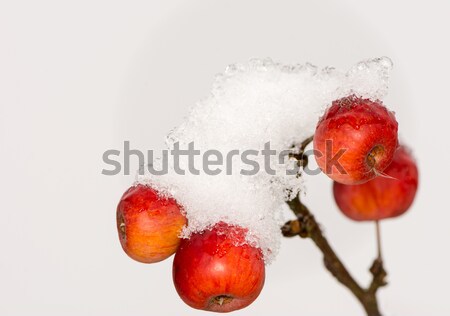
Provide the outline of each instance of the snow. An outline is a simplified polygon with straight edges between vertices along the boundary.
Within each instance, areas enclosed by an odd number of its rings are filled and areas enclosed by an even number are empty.
[[[180,167],[186,171],[184,176],[175,173],[173,160],[169,158],[169,172],[165,175],[153,175],[148,172],[137,177],[137,182],[149,185],[157,189],[161,194],[175,198],[183,207],[188,220],[188,226],[184,228],[182,236],[187,239],[191,233],[205,230],[220,221],[248,228],[247,242],[262,249],[266,262],[270,263],[277,255],[281,238],[280,226],[284,223],[282,212],[286,200],[292,199],[302,188],[302,180],[295,174],[287,175],[286,171],[292,169],[296,161],[287,158],[281,165],[277,155],[270,156],[270,166],[275,170],[274,174],[265,172],[264,158],[261,154],[247,156],[260,164],[260,171],[253,175],[242,175],[241,170],[252,170],[251,166],[242,162],[238,155],[233,156],[228,171],[225,164],[209,167],[213,169],[218,168],[223,171],[216,175],[209,175],[202,167],[202,155],[209,150],[218,150],[223,156],[224,164],[230,151],[262,150],[268,141],[277,154],[313,135],[317,121],[326,108],[332,101],[351,94],[370,99],[381,99],[386,95],[392,63],[389,58],[383,57],[359,62],[347,72],[328,67],[321,69],[308,63],[301,65],[284,65],[268,59],[253,59],[246,63],[229,65],[223,73],[216,76],[209,95],[195,105],[187,119],[167,136],[166,146],[170,151],[178,144],[181,149],[187,149],[190,142],[202,154],[195,156],[193,165],[199,172],[198,176],[188,172],[188,157],[180,157]]]

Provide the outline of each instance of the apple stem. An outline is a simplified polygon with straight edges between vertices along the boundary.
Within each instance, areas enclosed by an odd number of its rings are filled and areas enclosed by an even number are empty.
[[[381,232],[379,219],[375,221],[376,231],[377,249],[378,255],[378,259],[381,263],[382,261],[382,255],[381,238]]]

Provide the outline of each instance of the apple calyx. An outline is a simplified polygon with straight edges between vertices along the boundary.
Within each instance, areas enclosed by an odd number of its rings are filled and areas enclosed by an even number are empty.
[[[234,299],[232,296],[226,295],[218,295],[211,299],[211,304],[219,305],[220,306],[225,305],[229,303]]]

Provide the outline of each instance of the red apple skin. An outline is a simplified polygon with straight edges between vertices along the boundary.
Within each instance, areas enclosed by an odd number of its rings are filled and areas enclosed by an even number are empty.
[[[345,185],[340,183],[334,182],[333,190],[335,201],[342,212],[348,217],[356,221],[369,221],[378,220],[400,216],[407,211],[412,204],[414,200],[418,186],[418,170],[416,164],[409,151],[404,147],[399,147],[395,154],[392,162],[385,171],[386,174],[394,179],[380,176],[363,184],[355,185]]]
[[[173,266],[173,278],[176,290],[184,302],[195,309],[217,312],[229,312],[244,308],[253,302],[259,295],[263,287],[265,279],[265,266],[261,250],[245,243],[246,229],[226,224],[221,222],[217,224],[210,230],[194,234],[188,239],[183,239],[175,256]]]
[[[174,254],[179,245],[180,241],[179,235],[183,227],[186,223],[186,219],[182,213],[181,208],[174,199],[168,198],[160,197],[156,191],[147,186],[139,184],[130,188],[125,192],[120,201],[117,208],[117,227],[121,244],[123,249],[130,258],[143,263],[153,263],[161,261]]]
[[[315,158],[321,170],[335,181],[345,184],[355,184],[364,183],[382,173],[392,160],[394,153],[398,146],[398,124],[393,113],[387,110],[381,102],[350,96],[333,102],[331,106],[320,119],[317,125],[313,142],[315,151]],[[339,168],[331,161],[333,157],[340,157],[337,162],[343,168]],[[340,150],[345,150],[341,156],[339,154]]]

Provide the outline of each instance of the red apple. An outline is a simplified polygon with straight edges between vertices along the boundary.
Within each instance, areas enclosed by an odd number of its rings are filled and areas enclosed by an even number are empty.
[[[354,184],[363,183],[375,177],[382,172],[391,162],[398,143],[397,136],[398,125],[393,113],[387,110],[381,102],[350,96],[333,102],[331,106],[319,120],[313,140],[316,160],[321,170],[335,181],[346,184]]]
[[[173,279],[177,292],[185,303],[194,308],[208,311],[221,312],[228,312],[244,308],[253,302],[259,295],[263,287],[265,279],[265,266],[261,250],[251,246],[245,242],[246,229],[226,224],[221,222],[217,224],[210,230],[194,234],[188,239],[183,239],[175,256],[173,266]]]
[[[175,200],[170,198],[160,197],[156,191],[149,187],[144,185],[138,185],[130,188],[125,192],[120,201],[117,208],[117,227],[121,244],[124,251],[132,258],[137,261],[145,263],[152,263],[164,260],[173,254],[179,246],[180,241],[179,234],[186,221],[180,207]]]
[[[380,176],[363,184],[355,185],[344,185],[335,181],[333,190],[335,199],[340,210],[348,217],[357,221],[362,221],[379,220],[398,216],[407,211],[413,202],[418,186],[418,170],[416,164],[409,151],[403,147],[399,147],[394,156],[392,163],[385,169],[385,173],[391,178]]]

